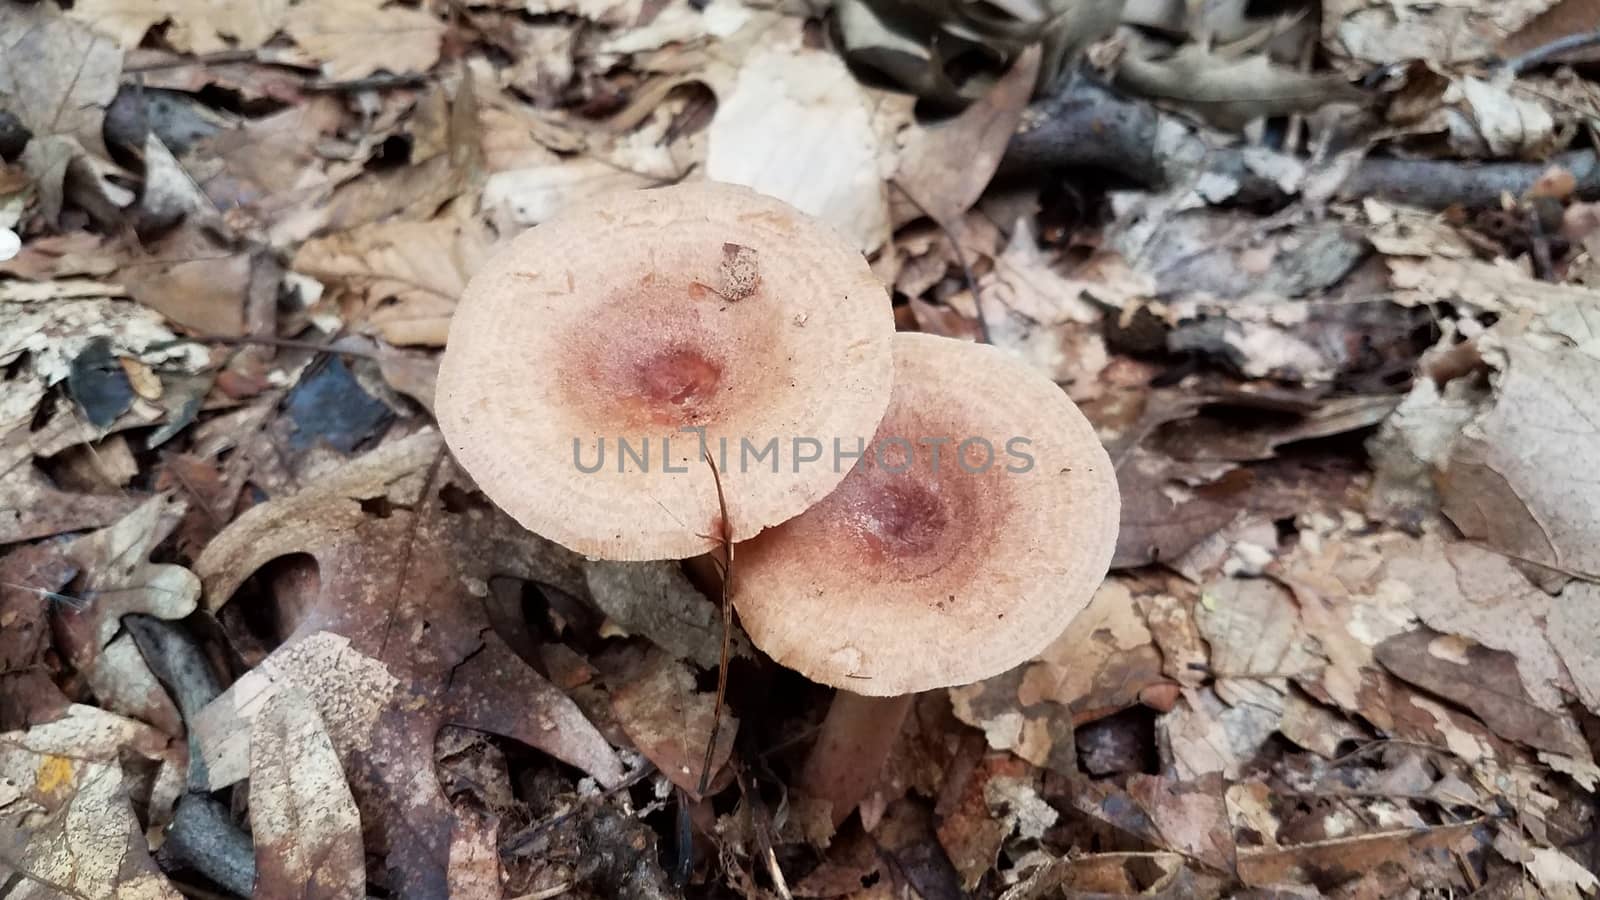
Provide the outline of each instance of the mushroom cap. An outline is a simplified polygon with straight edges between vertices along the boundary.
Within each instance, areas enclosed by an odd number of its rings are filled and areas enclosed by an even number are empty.
[[[899,333],[894,340],[895,391],[868,453],[821,504],[735,548],[733,594],[745,631],[767,654],[812,680],[865,695],[890,696],[973,682],[1007,671],[1041,652],[1087,604],[1108,570],[1116,540],[1121,505],[1113,466],[1089,422],[1058,386],[1025,363],[993,347],[928,335]]]
[[[719,473],[732,540],[745,539],[806,509],[836,486],[848,469],[794,461],[796,436],[848,442],[873,433],[891,391],[893,317],[888,297],[859,252],[827,226],[772,198],[737,186],[701,182],[600,197],[572,208],[514,239],[469,282],[455,313],[439,374],[436,409],[442,432],[458,460],[495,503],[532,531],[591,557],[622,560],[685,558],[721,545],[723,526],[716,482],[702,450],[726,460]],[[742,440],[753,448],[741,461]],[[775,454],[759,456],[775,440]]]

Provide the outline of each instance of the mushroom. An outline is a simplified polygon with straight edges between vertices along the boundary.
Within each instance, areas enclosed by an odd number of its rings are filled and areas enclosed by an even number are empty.
[[[874,782],[916,692],[978,681],[1016,667],[1044,649],[1086,605],[1108,570],[1116,540],[1120,502],[1113,467],[1089,422],[1058,386],[1023,362],[993,347],[921,334],[897,334],[893,341],[895,390],[868,452],[822,503],[738,546],[732,598],[752,641],[780,663],[838,691],[797,784],[804,792],[832,803],[836,823],[846,817]]]
[[[849,447],[872,434],[891,394],[893,317],[885,292],[858,251],[828,227],[779,201],[742,187],[702,182],[603,197],[574,207],[514,239],[469,283],[456,310],[438,379],[437,419],[453,453],[489,497],[525,527],[587,556],[620,560],[682,559],[746,537],[796,515],[830,493],[849,469],[822,462],[836,440]],[[728,512],[722,521],[717,480]]]

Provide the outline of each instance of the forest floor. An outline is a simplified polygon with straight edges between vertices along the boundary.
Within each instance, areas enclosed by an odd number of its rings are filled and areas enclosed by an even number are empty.
[[[1600,890],[1600,169],[1595,0],[1285,0],[1281,2],[852,0],[215,0],[39,0],[0,8],[0,898],[525,898],[1592,897]],[[704,797],[696,777],[713,714],[721,613],[675,563],[590,563],[492,513],[461,515],[477,494],[447,459],[433,421],[434,379],[455,301],[480,264],[510,238],[580,199],[701,179],[746,183],[821,218],[859,248],[891,295],[898,328],[988,342],[1030,361],[1084,409],[1114,460],[1124,508],[1112,573],[1069,629],[1035,660],[980,683],[922,694],[870,796],[840,829],[789,788],[831,694],[735,640],[727,741]]]

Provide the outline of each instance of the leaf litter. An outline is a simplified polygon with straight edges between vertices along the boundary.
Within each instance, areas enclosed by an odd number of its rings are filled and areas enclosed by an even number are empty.
[[[839,2],[222,3],[45,0],[0,11],[0,225],[19,245],[0,262],[0,892],[9,897],[875,897],[1594,896],[1600,690],[1600,292],[1592,3],[1516,2],[1258,4],[1052,3]],[[752,185],[817,215],[859,247],[892,290],[900,327],[990,342],[1038,367],[1084,407],[1116,461],[1124,512],[1113,571],[1084,613],[1037,658],[985,682],[922,695],[860,811],[840,828],[790,785],[828,701],[733,634],[731,660],[721,659],[720,591],[702,564],[585,561],[515,526],[455,468],[431,424],[432,380],[457,297],[493,249],[578,200],[707,176]],[[718,666],[728,664],[727,708],[708,758]],[[725,286],[745,284],[734,246]]]

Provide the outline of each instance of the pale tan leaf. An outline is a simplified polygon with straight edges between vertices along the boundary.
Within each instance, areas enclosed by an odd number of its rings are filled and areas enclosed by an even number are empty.
[[[759,47],[746,58],[731,93],[721,99],[710,129],[706,175],[713,180],[741,184],[778,198],[834,226],[864,253],[876,249],[888,236],[889,223],[882,148],[867,96],[842,61],[831,52],[769,45]]]
[[[90,667],[120,629],[123,615],[142,613],[165,619],[181,619],[195,610],[200,593],[200,579],[183,566],[149,561],[152,551],[174,530],[188,506],[164,494],[152,497],[115,524],[75,540],[65,552],[83,573],[76,586],[81,605],[57,611],[57,645],[78,668]]]
[[[249,50],[262,46],[280,29],[289,6],[288,0],[141,0],[85,0],[74,4],[68,15],[113,36],[124,49],[136,49],[151,27],[162,22],[172,23],[164,33],[165,40],[179,51],[206,54],[232,49]]]
[[[1373,2],[1369,0],[1324,0],[1321,18],[1324,39],[1332,51],[1370,65],[1392,64],[1420,58],[1443,60],[1462,66],[1493,53],[1499,41],[1554,4],[1555,0],[1505,0],[1493,3],[1479,3],[1472,0]]]
[[[491,237],[479,221],[445,216],[428,221],[392,220],[306,242],[292,261],[295,270],[334,284],[356,303],[351,319],[364,323],[393,344],[442,346],[456,302],[464,286],[491,251]]]
[[[1600,587],[1590,583],[1573,582],[1554,599],[1547,626],[1549,642],[1556,648],[1572,677],[1578,696],[1591,711],[1600,714],[1600,649],[1592,638],[1600,632]]]
[[[1480,539],[1504,554],[1600,578],[1600,478],[1595,468],[1591,449],[1600,444],[1600,357],[1562,346],[1543,346],[1523,337],[1505,341],[1493,409],[1466,429],[1439,472],[1445,511],[1469,538]]]
[[[256,848],[257,879],[255,896],[267,900],[307,897],[358,900],[365,897],[366,877],[360,818],[333,745],[315,705],[299,688],[290,687],[267,698],[251,727],[250,822]]]
[[[323,71],[331,79],[358,79],[383,71],[398,74],[427,71],[438,61],[445,24],[427,11],[399,5],[385,6],[385,0],[304,0],[287,12],[286,32],[308,54],[323,61]]]
[[[34,136],[61,135],[73,137],[92,154],[109,157],[102,134],[105,111],[116,94],[124,60],[121,49],[84,26],[56,13],[53,4],[7,4],[0,8],[0,53],[7,61],[0,68],[0,96],[6,97],[8,108]]]

